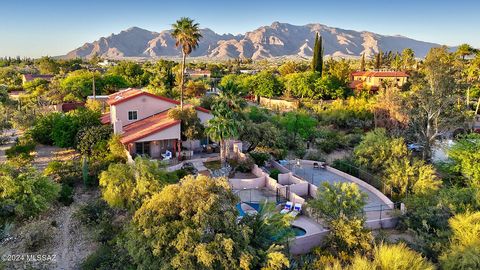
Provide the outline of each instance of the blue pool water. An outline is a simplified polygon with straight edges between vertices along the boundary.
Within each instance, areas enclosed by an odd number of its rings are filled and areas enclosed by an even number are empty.
[[[235,206],[237,207],[237,211],[239,212],[239,216],[242,217],[246,214],[245,213],[242,209],[241,207],[241,203],[239,203]],[[255,210],[260,211],[260,204],[256,203],[247,203],[243,202],[246,204],[247,204],[255,209]]]
[[[296,237],[305,235],[306,233],[307,232],[303,229],[299,227],[293,226],[291,226],[293,231],[294,231]]]

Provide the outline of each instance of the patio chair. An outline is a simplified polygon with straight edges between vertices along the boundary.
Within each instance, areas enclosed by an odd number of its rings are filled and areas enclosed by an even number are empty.
[[[291,201],[288,201],[285,205],[285,206],[283,210],[282,209],[280,213],[282,214],[286,214],[288,213],[292,210],[293,204]]]
[[[315,169],[319,169],[320,167],[318,163],[316,162],[313,163],[313,168]]]
[[[163,160],[168,160],[172,159],[172,152],[171,152],[168,150],[166,150],[165,154],[161,154],[161,155],[163,158]]]
[[[299,214],[300,214],[300,213],[302,209],[302,204],[298,203],[295,203],[295,205],[293,209],[294,210],[289,213],[290,216],[295,217]]]

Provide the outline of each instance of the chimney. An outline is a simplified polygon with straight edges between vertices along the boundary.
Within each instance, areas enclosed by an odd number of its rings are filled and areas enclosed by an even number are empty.
[[[123,133],[123,129],[122,122],[123,121],[119,120],[116,119],[113,123],[113,128],[114,134],[121,134]]]

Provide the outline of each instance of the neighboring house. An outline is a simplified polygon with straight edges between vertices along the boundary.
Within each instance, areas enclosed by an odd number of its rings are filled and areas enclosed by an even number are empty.
[[[24,85],[27,81],[28,82],[32,81],[36,79],[41,79],[45,80],[50,81],[53,79],[54,75],[49,75],[31,74],[23,74],[22,78],[22,82]]]
[[[178,101],[164,97],[155,95],[141,90],[129,88],[113,94],[108,97],[107,103],[110,107],[110,111],[102,115],[101,120],[103,124],[113,124],[114,134],[119,134],[121,142],[125,145],[128,151],[132,156],[137,155],[147,155],[153,158],[160,158],[167,150],[179,156],[180,151],[181,133],[181,121],[173,119],[168,116],[168,111],[180,104]],[[198,116],[203,124],[213,117],[209,110],[199,107],[195,107]],[[199,141],[194,144],[199,146]],[[191,106],[190,104],[183,107]]]
[[[198,78],[210,78],[211,76],[211,72],[207,70],[195,69],[186,69],[185,71],[185,75],[188,77],[193,79]]]
[[[260,71],[256,70],[240,70],[238,71],[242,74],[248,74],[253,75],[258,73]]]
[[[351,81],[349,85],[350,88],[356,90],[360,90],[364,88],[368,88],[372,90],[378,90],[381,85],[389,82],[395,85],[400,87],[404,85],[407,81],[409,76],[407,73],[400,71],[359,71],[351,73]]]

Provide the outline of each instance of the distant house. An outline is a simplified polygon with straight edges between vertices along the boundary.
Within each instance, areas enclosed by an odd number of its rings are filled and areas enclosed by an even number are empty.
[[[130,88],[113,94],[108,97],[107,103],[110,107],[110,111],[102,115],[101,120],[103,124],[113,124],[114,134],[119,134],[121,142],[125,145],[128,151],[132,156],[137,155],[147,155],[152,158],[161,158],[163,153],[168,150],[176,156],[180,155],[181,130],[180,127],[181,121],[173,119],[168,116],[168,111],[177,106],[180,102],[168,98],[156,95],[137,89]],[[199,107],[195,107],[198,116],[201,122],[204,123],[213,117],[209,110]],[[199,147],[199,141],[192,144]]]
[[[242,74],[248,74],[253,75],[258,73],[260,71],[256,70],[240,70],[238,71]]]
[[[359,90],[367,87],[372,90],[377,90],[384,83],[390,82],[394,85],[401,87],[407,82],[409,76],[406,72],[400,71],[359,71],[351,73],[351,81],[349,85],[350,89]]]
[[[207,70],[197,69],[186,69],[185,71],[185,75],[193,79],[198,78],[210,78],[211,76],[211,72]]]
[[[50,75],[32,74],[23,74],[22,79],[22,83],[24,84],[28,82],[30,82],[36,79],[41,79],[45,80],[50,81],[53,79],[54,75]]]

